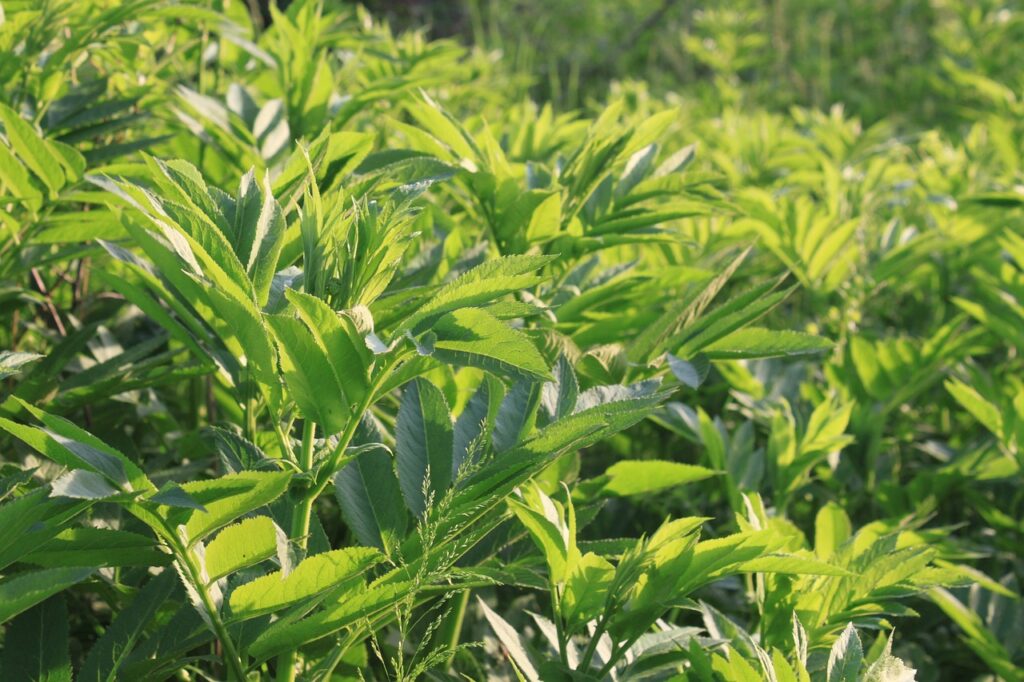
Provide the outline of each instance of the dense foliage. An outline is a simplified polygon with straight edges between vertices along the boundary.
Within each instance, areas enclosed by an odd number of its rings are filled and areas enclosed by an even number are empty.
[[[991,1],[691,3],[475,3],[446,9],[473,43],[391,28],[364,10],[326,0],[293,0],[285,10],[232,0],[0,0],[0,679],[14,680],[306,679],[732,680],[894,682],[958,679],[1024,680],[1024,610],[1019,599],[1024,541],[1024,199],[1023,10]]]

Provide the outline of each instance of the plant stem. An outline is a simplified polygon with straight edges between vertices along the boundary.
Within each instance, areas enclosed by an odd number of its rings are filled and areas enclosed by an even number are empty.
[[[331,481],[331,476],[352,439],[365,411],[368,407],[372,396],[372,391],[370,391],[357,411],[350,420],[341,436],[335,449],[331,453],[323,470],[327,472],[323,480],[316,481],[311,491],[310,497],[314,499],[320,495]]]
[[[223,649],[223,658],[229,673],[229,680],[236,682],[242,682],[246,679],[245,668],[237,649],[226,628],[202,578],[202,572],[193,560],[189,551],[180,541],[174,539],[172,546],[180,562],[185,569],[209,617],[211,626]]]
[[[370,387],[365,396],[353,413],[333,452],[328,456],[328,460],[322,470],[327,472],[323,480],[315,481],[299,505],[293,520],[291,537],[299,542],[300,547],[305,548],[312,506],[331,480],[331,476],[352,439],[364,414],[371,404],[377,389],[378,384]],[[303,472],[312,472],[313,427],[314,423],[310,420],[305,420],[303,440],[299,463]],[[291,650],[280,655],[277,660],[277,682],[293,682],[295,678],[294,666],[295,650]],[[388,372],[382,372],[381,382]]]
[[[307,546],[312,509],[317,496],[307,494],[299,503],[295,509],[292,519],[290,538],[300,549],[305,550]],[[303,423],[303,432],[301,448],[299,455],[298,465],[304,473],[310,472],[313,465],[313,453],[315,430],[315,421],[306,418]],[[277,660],[277,681],[282,682],[292,682],[295,678],[295,668],[296,650],[292,649],[280,655]]]
[[[312,509],[316,497],[308,494],[299,504],[293,517],[290,537],[302,549],[306,549]],[[315,422],[308,419],[304,421],[302,441],[298,464],[302,472],[309,473],[313,466],[313,451],[315,431]]]
[[[607,623],[607,610],[602,615],[597,624],[586,649],[580,660],[579,669],[585,671],[589,670],[592,659],[595,653],[601,637],[604,633]]]

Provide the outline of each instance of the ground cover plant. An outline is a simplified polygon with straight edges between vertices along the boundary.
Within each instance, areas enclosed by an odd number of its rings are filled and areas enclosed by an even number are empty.
[[[815,3],[484,3],[363,7],[323,1],[0,0],[0,680],[399,680],[432,679],[787,681],[1024,680],[1022,443],[1024,439],[1024,205],[1021,7],[995,2]],[[521,41],[525,12],[543,18],[530,44]],[[881,36],[897,27],[907,39],[897,46]]]

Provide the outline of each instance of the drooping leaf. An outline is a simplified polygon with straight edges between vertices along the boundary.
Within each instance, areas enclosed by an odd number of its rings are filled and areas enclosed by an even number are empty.
[[[0,351],[0,380],[17,374],[21,372],[23,366],[43,357],[44,356],[34,353],[7,351]]]
[[[81,469],[76,469],[61,476],[52,483],[51,495],[55,497],[63,497],[88,500],[98,500],[116,496],[120,491],[109,483],[106,478],[94,472]]]
[[[420,516],[426,511],[428,501],[425,496],[424,490],[438,498],[445,492],[452,482],[453,426],[447,404],[442,393],[431,383],[423,379],[417,379],[404,389],[396,425],[396,466],[402,493],[410,510]]]
[[[346,521],[361,544],[376,547],[390,554],[404,535],[407,524],[407,515],[392,456],[385,448],[381,446],[363,451],[337,473],[333,479],[336,498]]]
[[[478,597],[479,606],[489,624],[516,667],[529,682],[537,682],[541,679],[528,653],[527,645],[520,633]]]

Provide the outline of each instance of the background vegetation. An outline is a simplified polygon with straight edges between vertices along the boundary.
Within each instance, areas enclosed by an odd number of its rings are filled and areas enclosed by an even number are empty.
[[[1024,169],[1024,7],[987,0],[496,1],[373,3],[126,0],[0,0],[0,677],[5,680],[348,679],[1024,680],[1024,521]]]

